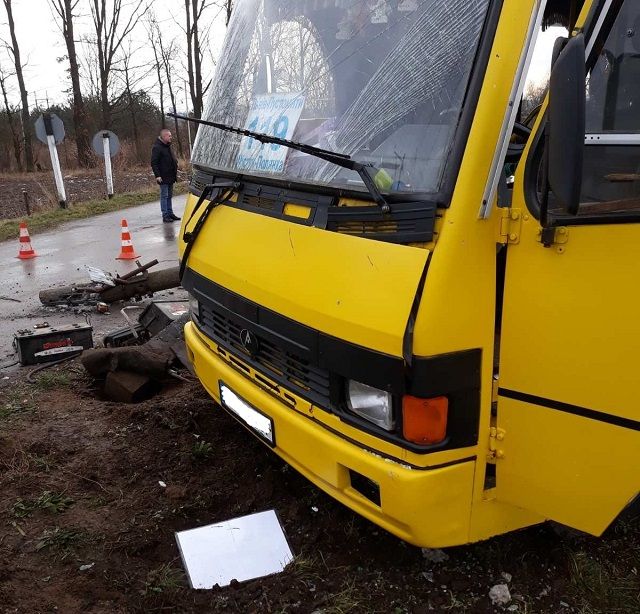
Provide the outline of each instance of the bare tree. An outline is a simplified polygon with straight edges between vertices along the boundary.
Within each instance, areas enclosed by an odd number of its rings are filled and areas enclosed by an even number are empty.
[[[123,50],[122,57],[117,68],[114,68],[121,80],[124,87],[123,91],[116,103],[122,101],[125,110],[129,114],[136,152],[136,156],[140,160],[142,159],[139,128],[138,107],[135,100],[136,96],[136,91],[153,70],[153,67],[136,65],[133,64],[133,60],[137,55],[138,49],[131,49],[131,41],[129,41],[126,50]],[[141,69],[146,67],[146,71]]]
[[[544,82],[531,82],[527,84],[523,97],[521,111],[521,116],[523,121],[527,122],[535,119],[535,116],[530,117],[534,111],[537,116],[537,112],[544,101],[548,88],[548,81]]]
[[[110,76],[118,53],[121,49],[124,41],[130,35],[149,8],[146,0],[137,0],[127,3],[122,0],[91,0],[91,12],[95,35],[95,44],[97,48],[100,89],[100,97],[103,128],[108,129],[111,124],[111,111],[109,95]]]
[[[171,41],[166,45],[161,36],[158,41],[165,74],[166,82],[171,102],[172,109],[175,113],[177,109],[177,103],[176,88],[172,77],[173,69],[173,64],[176,56],[177,48],[175,41]],[[180,157],[184,157],[184,153],[181,138],[179,121],[174,117],[174,123],[177,143]]]
[[[87,117],[80,85],[80,73],[75,44],[74,31],[73,12],[81,0],[50,0],[51,7],[59,19],[59,24],[65,41],[69,63],[69,71],[72,84],[73,106],[73,116],[76,138],[78,161],[81,167],[88,167],[92,165],[92,160],[87,122]]]
[[[85,94],[85,101],[89,99],[100,100],[100,74],[98,63],[98,55],[95,40],[85,34],[80,40],[82,47],[82,52],[79,58],[80,64],[80,72]]]
[[[11,39],[11,43],[9,47],[15,67],[15,73],[18,81],[22,106],[21,110],[23,142],[25,157],[26,170],[33,173],[34,167],[34,163],[32,143],[32,130],[29,112],[28,98],[23,75],[23,68],[20,55],[20,51],[15,31],[15,26],[12,8],[12,0],[3,0],[8,19],[9,28]]]
[[[204,50],[208,44],[208,35],[209,27],[202,28],[201,22],[203,14],[208,7],[220,6],[211,0],[184,0],[185,6],[186,27],[185,31],[187,44],[187,69],[190,94],[194,116],[199,119],[202,115],[204,95],[208,89],[211,81],[203,86],[202,71],[202,65],[204,54]],[[229,0],[224,0],[225,4],[231,5]]]
[[[233,6],[233,0],[222,0],[222,6],[225,12],[225,26],[228,26],[231,17]]]
[[[2,94],[4,105],[4,110],[12,138],[14,155],[18,171],[23,172],[22,157],[22,146],[21,137],[19,129],[14,122],[14,117],[15,110],[9,105],[8,98],[8,92],[7,79],[13,74],[4,74],[2,67],[0,67],[0,89]]]
[[[160,121],[160,126],[162,129],[166,127],[166,121],[164,103],[164,87],[165,85],[163,75],[164,64],[160,48],[162,44],[162,32],[155,16],[151,14],[148,19],[147,28],[148,39],[154,54],[154,69],[158,83],[159,91]]]

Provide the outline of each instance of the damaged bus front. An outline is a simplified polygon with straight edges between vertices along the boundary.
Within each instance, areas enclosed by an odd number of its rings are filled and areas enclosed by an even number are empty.
[[[496,251],[507,225],[503,210],[494,208],[527,63],[547,4],[539,0],[357,0],[237,0],[212,88],[193,151],[194,175],[180,236],[183,282],[191,297],[192,320],[185,329],[188,351],[199,379],[218,403],[286,461],[330,495],[401,538],[418,545],[436,547],[466,543],[544,520],[548,515],[500,495],[496,483],[496,436],[494,351],[502,282]]]

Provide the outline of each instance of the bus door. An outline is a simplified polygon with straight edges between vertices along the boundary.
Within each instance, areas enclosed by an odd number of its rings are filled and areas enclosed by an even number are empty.
[[[579,210],[576,216],[563,216],[549,245],[544,247],[536,202],[535,137],[517,172],[511,215],[511,243],[507,246],[506,271],[500,339],[498,393],[493,442],[497,499],[536,512],[547,518],[598,535],[640,491],[640,3],[635,0],[609,1],[609,14],[594,17],[595,25],[586,41],[588,60],[584,170]],[[548,210],[553,217],[552,199]]]

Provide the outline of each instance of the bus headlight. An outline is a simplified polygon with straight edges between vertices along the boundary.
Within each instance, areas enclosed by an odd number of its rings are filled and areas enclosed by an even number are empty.
[[[389,431],[394,428],[394,423],[392,409],[392,397],[389,393],[353,380],[349,380],[347,384],[347,405],[351,411],[372,423]]]
[[[193,296],[189,294],[189,306],[190,314],[192,319],[199,319],[199,303],[197,299]]]

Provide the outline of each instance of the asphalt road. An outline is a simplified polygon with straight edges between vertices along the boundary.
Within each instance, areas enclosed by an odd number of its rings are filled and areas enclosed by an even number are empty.
[[[31,237],[33,247],[39,257],[23,261],[17,258],[19,244],[17,239],[0,243],[0,366],[12,361],[13,352],[12,343],[14,334],[18,329],[31,328],[34,324],[46,321],[53,325],[66,324],[85,320],[85,315],[63,310],[43,307],[39,302],[38,293],[42,289],[88,280],[85,265],[92,265],[114,273],[123,274],[135,268],[134,261],[115,260],[120,252],[121,219],[127,219],[135,250],[143,263],[155,259],[159,261],[155,271],[177,265],[177,241],[180,223],[162,224],[159,201],[148,204],[67,223],[53,230]],[[109,316],[93,313],[89,315],[97,335],[124,326],[124,322],[117,309]],[[180,216],[184,207],[186,196],[174,198],[174,211]],[[20,301],[10,301],[6,297]]]

